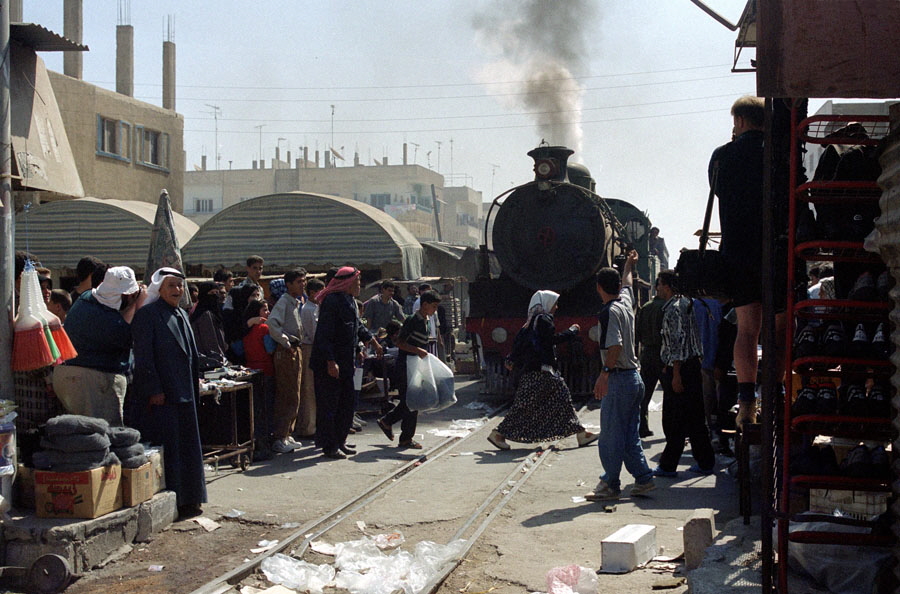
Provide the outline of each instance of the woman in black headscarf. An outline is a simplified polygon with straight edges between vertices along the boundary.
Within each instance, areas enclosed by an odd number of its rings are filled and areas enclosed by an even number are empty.
[[[190,321],[195,337],[200,358],[200,366],[209,368],[218,367],[225,363],[225,353],[227,349],[222,318],[221,304],[224,296],[217,284],[213,282],[203,282],[198,285],[198,298],[196,306],[190,316]]]

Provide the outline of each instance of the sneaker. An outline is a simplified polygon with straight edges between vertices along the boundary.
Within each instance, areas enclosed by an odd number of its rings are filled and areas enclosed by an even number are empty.
[[[864,478],[870,475],[872,463],[872,458],[868,448],[864,445],[860,444],[849,451],[840,465],[841,474],[849,477],[858,478]]]
[[[818,348],[818,339],[812,326],[807,325],[798,329],[794,339],[794,354],[797,358],[813,356],[817,354]]]
[[[289,436],[284,439],[291,445],[296,449],[302,447],[301,443],[295,440],[293,436]]]
[[[735,418],[735,426],[741,431],[743,426],[746,423],[752,424],[756,422],[757,410],[757,404],[756,399],[748,401],[741,401],[738,405],[738,411]]]
[[[696,474],[707,476],[711,475],[715,473],[715,469],[714,468],[705,469],[701,468],[698,464],[695,464],[688,468],[689,472]]]
[[[854,301],[874,301],[877,297],[877,293],[875,279],[871,273],[867,271],[859,275],[848,295],[848,299]]]
[[[585,499],[588,501],[594,501],[615,500],[620,498],[621,494],[621,490],[611,488],[605,481],[600,480],[594,490],[584,495]]]
[[[273,452],[282,454],[292,452],[294,449],[293,445],[288,442],[286,438],[282,439],[276,439],[273,443],[271,448]]]
[[[367,426],[367,421],[363,420],[359,415],[355,413],[353,419],[353,424],[356,425],[360,425],[358,426],[363,427]]]
[[[844,328],[840,322],[833,322],[827,326],[822,338],[821,347],[821,351],[825,356],[836,357],[845,353],[846,347],[846,338]]]
[[[889,337],[885,331],[885,323],[879,323],[873,335],[871,346],[871,356],[875,358],[888,358],[890,354],[890,346]]]
[[[656,489],[655,483],[652,479],[645,483],[637,483],[633,485],[630,491],[630,496],[644,496],[648,493]]]
[[[879,418],[889,418],[891,413],[890,388],[882,384],[875,384],[870,390],[868,396],[868,407],[867,405],[868,416]]]
[[[867,332],[863,323],[857,323],[850,345],[850,351],[853,356],[860,358],[868,358],[870,351],[870,344]]]
[[[677,471],[666,471],[660,467],[656,467],[653,471],[653,477],[670,478],[675,478],[679,475]]]
[[[865,387],[859,384],[841,385],[841,390],[843,393],[843,401],[841,406],[841,410],[844,415],[851,416],[862,417],[867,416],[868,402]]]
[[[816,396],[815,409],[815,413],[821,415],[833,415],[837,414],[838,406],[837,391],[833,383],[820,384]]]
[[[815,412],[816,404],[816,397],[819,387],[815,384],[811,384],[801,388],[798,392],[797,398],[792,405],[792,416],[798,416],[812,414]]]

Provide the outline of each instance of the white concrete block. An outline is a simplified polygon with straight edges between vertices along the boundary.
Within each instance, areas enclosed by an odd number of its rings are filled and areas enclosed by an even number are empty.
[[[652,525],[630,524],[620,529],[602,541],[601,546],[602,568],[603,572],[618,573],[624,573],[629,572],[653,558],[658,552],[656,536],[656,527]]]
[[[706,549],[712,545],[715,535],[715,527],[714,510],[710,508],[701,508],[694,511],[683,527],[683,535],[684,555],[686,567],[689,571],[699,567],[704,558]]]

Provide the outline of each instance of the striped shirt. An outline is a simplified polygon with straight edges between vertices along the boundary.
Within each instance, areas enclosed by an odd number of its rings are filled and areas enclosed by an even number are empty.
[[[399,339],[406,342],[409,346],[426,349],[429,338],[428,328],[425,320],[419,312],[407,317],[399,333]]]

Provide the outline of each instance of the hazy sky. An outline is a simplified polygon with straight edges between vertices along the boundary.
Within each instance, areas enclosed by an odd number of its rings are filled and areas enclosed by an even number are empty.
[[[485,200],[533,177],[528,152],[543,139],[578,150],[571,160],[585,164],[595,176],[599,195],[624,199],[647,211],[666,239],[671,253],[697,243],[691,234],[701,226],[707,196],[706,167],[711,150],[730,139],[730,105],[739,95],[755,93],[755,75],[730,73],[736,35],[685,0],[565,0],[554,2],[515,0],[431,0],[425,1],[323,0],[251,2],[179,0],[131,1],[129,23],[135,27],[135,97],[161,105],[161,56],[167,15],[174,15],[177,62],[176,110],[185,117],[185,146],[188,170],[208,154],[208,168],[214,168],[215,121],[212,106],[218,106],[219,167],[249,168],[260,152],[269,163],[277,145],[297,158],[300,145],[323,151],[332,145],[352,164],[354,151],[365,165],[386,156],[391,164],[401,163],[403,141],[409,143],[409,159],[447,175],[447,185],[465,184],[483,192]],[[115,89],[115,31],[119,1],[84,0],[84,80]],[[24,19],[63,34],[63,0],[25,0]],[[735,22],[746,0],[711,0],[707,3]],[[49,68],[62,73],[62,53],[41,53]]]

